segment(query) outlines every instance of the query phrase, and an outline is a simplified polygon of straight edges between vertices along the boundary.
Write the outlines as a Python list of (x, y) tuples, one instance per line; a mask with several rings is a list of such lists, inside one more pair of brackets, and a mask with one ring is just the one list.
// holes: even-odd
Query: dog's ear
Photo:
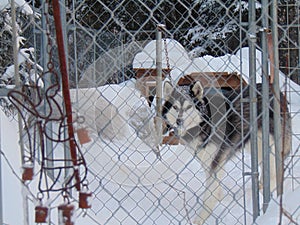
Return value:
[(172, 92), (174, 87), (173, 86), (169, 81), (165, 81), (167, 82), (164, 82), (164, 87), (163, 92), (165, 100), (166, 99), (168, 99)]
[(200, 81), (196, 81), (192, 86), (191, 89), (191, 93), (193, 97), (195, 97), (200, 100), (203, 98), (203, 94), (204, 90), (202, 86)]

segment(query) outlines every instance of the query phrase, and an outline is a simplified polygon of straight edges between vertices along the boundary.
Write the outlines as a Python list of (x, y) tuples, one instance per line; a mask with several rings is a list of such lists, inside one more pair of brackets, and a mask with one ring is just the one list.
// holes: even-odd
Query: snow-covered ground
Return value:
[[(134, 130), (143, 125), (147, 117), (153, 113), (134, 87), (134, 79), (123, 84), (101, 87), (97, 89), (81, 90), (79, 96), (87, 98), (79, 100), (79, 113), (90, 118), (86, 122), (89, 126), (94, 141), (82, 146), (90, 170), (88, 177), (90, 190), (94, 193), (92, 208), (84, 218), (77, 210), (76, 224), (104, 224), (111, 225), (120, 224), (124, 225), (141, 224), (190, 224), (195, 214), (201, 207), (201, 194), (203, 190), (204, 172), (199, 164), (182, 145), (174, 146), (163, 146), (161, 150), (162, 160), (157, 160), (151, 148), (155, 137), (152, 120), (148, 120), (145, 134), (138, 133)], [(206, 224), (252, 224), (251, 216), (252, 206), (250, 177), (242, 177), (243, 170), (249, 171), (250, 159), (249, 155), (238, 154), (226, 166), (227, 178), (223, 181), (224, 197), (222, 203), (214, 211), (214, 216), (208, 220)], [(2, 157), (2, 165), (4, 209), (4, 223), (14, 225), (24, 224), (23, 219), (24, 211), (27, 207), (22, 204), (22, 185), (15, 175), (20, 176), (20, 157), (18, 143), (17, 125), (15, 121), (9, 121), (2, 111), (0, 115), (1, 123), (1, 149), (4, 153), (7, 161)], [(234, 55), (227, 55), (216, 58), (209, 56), (191, 59), (180, 44), (173, 40), (167, 40), (167, 44), (172, 71), (171, 76), (175, 81), (181, 76), (192, 72), (207, 71), (213, 71), (240, 72), (247, 81), (248, 75), (248, 49), (244, 48)], [(289, 80), (288, 85), (288, 98), (293, 116), (293, 134), (300, 134), (300, 86)], [(288, 192), (283, 196), (285, 208), (299, 224), (300, 220), (299, 198), (300, 189), (287, 182), (285, 188)], [(144, 51), (137, 55), (134, 62), (134, 68), (155, 66), (155, 40), (146, 46)], [(257, 224), (262, 225), (276, 224), (278, 217), (278, 206), (273, 199), (269, 211), (257, 220)], [(260, 65), (260, 52), (257, 50), (257, 81), (261, 79), (259, 71)], [(28, 209), (30, 217), (29, 222), (33, 225), (34, 209), (31, 203)], [(293, 137), (293, 152), (299, 147), (299, 139)], [(300, 177), (300, 163), (296, 162), (293, 169)], [(11, 163), (16, 174), (13, 173), (7, 162)], [(101, 138), (97, 136), (99, 129), (103, 131)], [(163, 54), (163, 65), (166, 66), (166, 58)], [(284, 84), (284, 77), (281, 73), (281, 84)], [(145, 143), (141, 140), (150, 137)], [(146, 116), (133, 117), (138, 114)], [(289, 224), (285, 218), (284, 224)], [(34, 194), (37, 190), (31, 190)]]

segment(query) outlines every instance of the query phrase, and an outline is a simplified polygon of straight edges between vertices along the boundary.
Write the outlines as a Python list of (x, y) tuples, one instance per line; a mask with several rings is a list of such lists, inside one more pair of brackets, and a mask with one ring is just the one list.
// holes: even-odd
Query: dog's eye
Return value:
[(178, 111), (176, 110), (178, 110), (178, 106), (174, 105), (173, 106), (174, 110)]
[(206, 106), (204, 104), (200, 106), (200, 111), (201, 113), (205, 113), (206, 111)]
[(186, 108), (186, 110), (188, 110), (192, 108), (192, 105), (188, 105)]

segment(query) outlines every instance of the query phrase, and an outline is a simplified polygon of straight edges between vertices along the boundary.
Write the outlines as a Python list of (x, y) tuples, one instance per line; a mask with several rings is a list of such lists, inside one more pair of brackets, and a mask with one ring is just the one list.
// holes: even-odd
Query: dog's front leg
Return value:
[(203, 200), (203, 205), (201, 210), (197, 217), (195, 218), (194, 223), (195, 224), (199, 225), (203, 225), (210, 215), (212, 214), (213, 210), (218, 202), (222, 199), (222, 194), (223, 194), (221, 185), (221, 181), (224, 176), (224, 171), (221, 167), (218, 171), (212, 171), (214, 172), (208, 171), (206, 173), (206, 182)]

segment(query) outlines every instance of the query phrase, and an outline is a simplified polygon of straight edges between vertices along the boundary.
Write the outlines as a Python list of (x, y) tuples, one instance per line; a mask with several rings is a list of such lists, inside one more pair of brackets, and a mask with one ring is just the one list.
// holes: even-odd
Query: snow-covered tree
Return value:
[[(29, 4), (23, 0), (15, 0), (16, 12), (16, 37), (18, 54), (17, 57), (17, 64), (19, 71), (19, 76), (24, 85), (43, 86), (42, 80), (38, 79), (44, 69), (38, 64), (34, 60), (34, 55), (35, 49), (28, 44), (25, 37), (23, 37), (22, 25), (26, 24), (26, 25), (30, 24), (31, 19), (40, 18), (40, 15), (34, 12)], [(13, 53), (13, 33), (10, 1), (3, 0), (5, 1), (1, 1), (0, 8), (0, 39), (1, 37), (0, 46), (0, 84), (3, 88), (3, 86), (15, 84), (15, 65)], [(1, 100), (0, 102), (2, 107), (4, 107), (4, 112), (11, 108), (10, 104), (7, 100), (5, 96), (0, 96)]]
[[(21, 80), (26, 84), (34, 82), (39, 74), (43, 69), (41, 66), (34, 62), (34, 53), (35, 49), (32, 47), (27, 47), (25, 43), (26, 38), (22, 36), (23, 30), (22, 32), (21, 25), (24, 23), (30, 23), (30, 18), (38, 18), (41, 16), (34, 12), (29, 4), (23, 0), (15, 0), (15, 5), (18, 9), (17, 13), (16, 30), (18, 54), (18, 61), (17, 63), (19, 68)], [(14, 83), (14, 73), (15, 67), (13, 59), (13, 33), (11, 13), (10, 1), (2, 1), (0, 7), (0, 34), (1, 38), (0, 47), (0, 78), (2, 82), (6, 84), (10, 84)], [(25, 19), (21, 17), (24, 15)]]
[[(185, 40), (184, 44), (190, 51), (191, 57), (196, 57), (207, 54), (214, 55), (222, 55), (226, 53), (234, 52), (239, 46), (241, 40), (240, 39), (239, 34), (241, 26), (240, 22), (246, 22), (248, 18), (248, 1), (230, 0), (197, 0), (196, 2), (199, 4), (198, 15), (195, 19), (194, 23), (195, 25), (189, 30), (185, 36)], [(258, 1), (255, 8), (260, 9), (261, 5)]]
[[(191, 58), (206, 55), (220, 56), (229, 53), (233, 53), (242, 46), (247, 46), (247, 42), (246, 33), (247, 29), (249, 0), (159, 0), (138, 0), (118, 1), (100, 0), (102, 1), (83, 0), (81, 1), (76, 1), (76, 20), (84, 27), (88, 29), (93, 29), (97, 32), (96, 41), (98, 49), (103, 50), (113, 48), (122, 43), (155, 39), (156, 23), (164, 23), (170, 33), (168, 37), (173, 38), (180, 42), (190, 53)], [(279, 16), (278, 20), (280, 24), (288, 18), (291, 23), (296, 23), (297, 17), (296, 0), (280, 0), (278, 3)], [(258, 27), (261, 21), (261, 0), (255, 1)], [(289, 33), (292, 28), (288, 30), (279, 29), (280, 35)], [(281, 59), (281, 64), (286, 64), (286, 59), (282, 59), (282, 54), (280, 54)], [(295, 28), (295, 35), (291, 39), (295, 41), (298, 39)], [(296, 66), (298, 56), (295, 55), (293, 63)], [(258, 33), (257, 45), (260, 46), (259, 31)], [(284, 48), (286, 44), (283, 42), (279, 44)], [(122, 39), (119, 39), (120, 35), (115, 35), (122, 33)], [(89, 32), (86, 36), (91, 37)], [(287, 16), (287, 10), (290, 12)], [(87, 57), (83, 57), (84, 61)], [(295, 5), (294, 9), (291, 8)]]

